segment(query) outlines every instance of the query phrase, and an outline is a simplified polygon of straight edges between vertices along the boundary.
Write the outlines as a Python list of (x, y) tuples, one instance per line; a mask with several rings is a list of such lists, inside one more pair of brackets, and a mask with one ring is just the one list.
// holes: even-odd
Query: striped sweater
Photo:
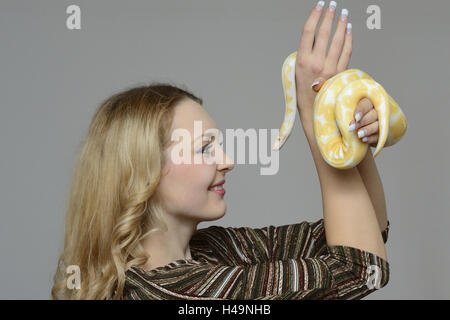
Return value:
[[(191, 259), (181, 259), (149, 271), (144, 270), (137, 266), (130, 267), (126, 272), (126, 282), (122, 299), (127, 300), (150, 299), (164, 300), (169, 299), (215, 300), (224, 299), (256, 300), (297, 299), (359, 299), (386, 285), (389, 279), (389, 265), (387, 261), (372, 253), (348, 246), (327, 246), (323, 218), (315, 222), (308, 222), (279, 226), (270, 226), (261, 228), (212, 226), (197, 230), (190, 241)], [(389, 224), (382, 234), (383, 239), (386, 244), (389, 229)]]

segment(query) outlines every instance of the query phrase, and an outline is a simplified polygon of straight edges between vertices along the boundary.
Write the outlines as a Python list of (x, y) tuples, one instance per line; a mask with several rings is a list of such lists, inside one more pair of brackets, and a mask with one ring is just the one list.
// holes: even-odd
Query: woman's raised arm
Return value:
[[(324, 221), (327, 244), (331, 246), (349, 246), (370, 252), (386, 260), (386, 252), (373, 205), (357, 168), (345, 170), (337, 169), (327, 164), (322, 157), (316, 142), (313, 127), (313, 105), (316, 92), (324, 81), (347, 68), (351, 55), (352, 39), (351, 28), (348, 24), (348, 19), (346, 15), (340, 15), (336, 30), (328, 53), (326, 52), (331, 32), (337, 4), (332, 0), (329, 7), (323, 9), (323, 1), (319, 1), (318, 5), (313, 9), (304, 27), (299, 47), (296, 64), (296, 81), (298, 108), (303, 128), (311, 150), (319, 178), (322, 192), (322, 201), (324, 213)], [(317, 26), (323, 11), (326, 11), (316, 39), (315, 35)], [(311, 84), (317, 80), (321, 80), (318, 86), (312, 88)]]

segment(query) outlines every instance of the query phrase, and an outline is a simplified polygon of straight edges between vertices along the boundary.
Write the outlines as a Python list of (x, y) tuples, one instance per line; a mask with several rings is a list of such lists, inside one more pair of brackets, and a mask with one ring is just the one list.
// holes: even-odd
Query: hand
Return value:
[[(303, 122), (302, 115), (310, 119), (307, 120), (312, 122), (312, 108), (315, 96), (324, 82), (336, 74), (346, 70), (351, 56), (352, 48), (352, 40), (351, 27), (347, 29), (347, 15), (340, 15), (338, 23), (328, 53), (326, 52), (332, 29), (336, 9), (332, 6), (323, 9), (319, 4), (324, 2), (319, 0), (318, 5), (313, 9), (303, 28), (299, 48), (297, 52), (295, 75), (296, 81), (297, 107)], [(318, 32), (318, 38), (315, 39), (316, 28), (323, 11), (326, 11), (324, 18)], [(319, 83), (312, 88), (311, 84), (317, 80)]]
[[(370, 99), (364, 98), (359, 101), (354, 113), (355, 120), (352, 120), (349, 125), (351, 130), (351, 124), (355, 124), (355, 129), (354, 129), (349, 131), (358, 130), (358, 132), (365, 130), (365, 135), (360, 137), (361, 141), (368, 144), (372, 147), (376, 147), (378, 140), (379, 135), (378, 134), (379, 130), (378, 115)], [(359, 112), (361, 115), (360, 121), (356, 122), (356, 116)], [(367, 137), (367, 141), (361, 140), (365, 137)]]

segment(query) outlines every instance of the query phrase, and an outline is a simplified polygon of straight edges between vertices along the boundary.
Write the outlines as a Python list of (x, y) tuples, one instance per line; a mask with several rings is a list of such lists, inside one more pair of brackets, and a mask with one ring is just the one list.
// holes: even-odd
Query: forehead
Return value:
[(201, 127), (203, 131), (200, 135), (204, 133), (208, 129), (213, 128), (217, 128), (216, 124), (205, 109), (201, 105), (194, 101), (189, 99), (181, 102), (175, 107), (175, 111), (173, 123), (173, 129), (183, 128), (189, 130), (193, 135), (195, 121), (201, 121)]

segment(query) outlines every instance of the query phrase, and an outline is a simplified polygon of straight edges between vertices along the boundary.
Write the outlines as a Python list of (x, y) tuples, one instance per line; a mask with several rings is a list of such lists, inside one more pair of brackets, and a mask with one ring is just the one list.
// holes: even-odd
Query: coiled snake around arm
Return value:
[[(315, 98), (313, 110), (314, 131), (317, 143), (323, 158), (330, 165), (339, 169), (347, 169), (357, 166), (365, 156), (369, 146), (358, 139), (356, 131), (349, 131), (349, 124), (353, 118), (354, 112), (360, 100), (364, 98), (370, 99), (378, 115), (379, 129), (379, 139), (373, 157), (377, 156), (383, 147), (392, 145), (398, 142), (406, 132), (407, 122), (404, 114), (398, 105), (386, 92), (384, 88), (367, 74), (359, 69), (350, 69), (335, 75), (324, 83)], [(280, 149), (288, 139), (294, 124), (297, 109), (295, 75), (295, 67), (297, 52), (293, 52), (285, 60), (282, 67), (282, 79), (285, 101), (285, 116), (277, 137), (272, 149), (275, 151)]]

